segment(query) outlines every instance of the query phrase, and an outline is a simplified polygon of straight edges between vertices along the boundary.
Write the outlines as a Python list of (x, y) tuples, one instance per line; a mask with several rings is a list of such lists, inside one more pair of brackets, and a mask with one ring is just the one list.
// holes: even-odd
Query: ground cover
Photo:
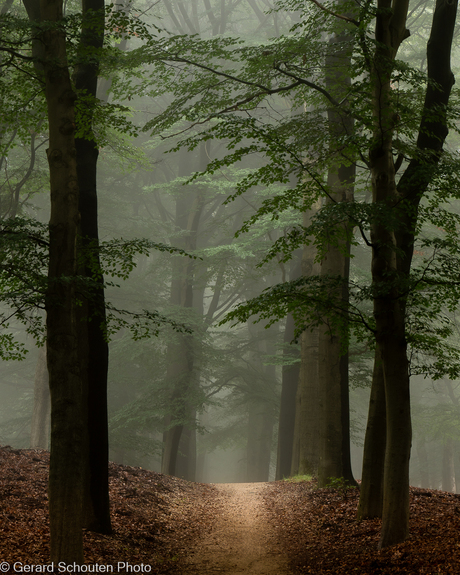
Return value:
[[(238, 574), (259, 575), (348, 574), (371, 575), (403, 574), (460, 574), (460, 495), (411, 487), (411, 536), (405, 543), (381, 551), (377, 550), (380, 528), (380, 520), (356, 521), (358, 489), (316, 489), (316, 481), (278, 482), (262, 484), (231, 484), (213, 485), (194, 483), (134, 467), (110, 464), (110, 491), (114, 533), (109, 536), (86, 532), (84, 538), (86, 567), (53, 565), (56, 573), (83, 572), (150, 573), (157, 575), (229, 575)], [(47, 494), (48, 452), (40, 450), (18, 450), (0, 446), (0, 572), (32, 572), (46, 572), (50, 569)]]

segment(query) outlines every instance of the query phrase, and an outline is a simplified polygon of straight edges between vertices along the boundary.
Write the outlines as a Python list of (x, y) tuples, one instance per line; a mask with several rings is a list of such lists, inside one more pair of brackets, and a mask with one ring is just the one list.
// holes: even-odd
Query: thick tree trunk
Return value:
[[(395, 233), (380, 219), (372, 224), (371, 235), (373, 249), (372, 258), (372, 270), (376, 342), (379, 347), (384, 378), (386, 405), (386, 446), (384, 476), (384, 491), (382, 513), (383, 522), (379, 547), (381, 548), (404, 541), (409, 535), (409, 464), (411, 441), (411, 431), (408, 364), (406, 348), (404, 308), (398, 283)], [(375, 132), (374, 145), (370, 153), (373, 196), (373, 203), (385, 210), (395, 209), (398, 200), (392, 151), (392, 133), (395, 115), (392, 104), (390, 84), (392, 61), (405, 32), (405, 14), (401, 16), (400, 28), (392, 30), (390, 22), (390, 12), (380, 16), (381, 24), (376, 40), (381, 43), (376, 52), (373, 75)], [(393, 42), (394, 38), (398, 41), (396, 46)]]
[(50, 417), (50, 400), (49, 383), (46, 354), (46, 346), (44, 345), (39, 350), (35, 374), (34, 389), (34, 403), (31, 426), (31, 438), (30, 447), (33, 449), (49, 449)]
[[(343, 478), (350, 483), (355, 484), (351, 469), (349, 415), (348, 352), (340, 334), (326, 324), (319, 327), (319, 387), (322, 398), (320, 402), (323, 408), (322, 425), (320, 433), (320, 456), (318, 474), (318, 486), (326, 486), (332, 478)], [(337, 165), (329, 169), (328, 178), (328, 203), (340, 204), (353, 201), (354, 184), (356, 168), (354, 163), (350, 165), (347, 150), (343, 151), (335, 146), (353, 133), (354, 120), (348, 113), (337, 108), (332, 108), (327, 111), (331, 143), (329, 152), (336, 157)], [(344, 99), (351, 85), (350, 72), (353, 38), (344, 30), (342, 33), (333, 35), (329, 42), (326, 64), (326, 89), (339, 101)], [(321, 275), (325, 278), (342, 277), (342, 286), (331, 294), (331, 299), (340, 301), (345, 324), (349, 296), (348, 291), (351, 228), (349, 224), (339, 224), (344, 238), (330, 244), (321, 263)], [(346, 165), (341, 157), (344, 152)]]
[(320, 398), (319, 405), (322, 413), (321, 418), (322, 425), (319, 431), (320, 445), (320, 452), (318, 472), (318, 487), (325, 487), (334, 478), (343, 477), (342, 458), (342, 417), (341, 395), (340, 342), (339, 337), (328, 333), (328, 327), (323, 325), (319, 329), (319, 344), (318, 361)]
[(379, 352), (377, 347), (375, 354), (368, 418), (365, 437), (363, 458), (362, 481), (357, 515), (359, 520), (370, 518), (381, 518), (383, 505), (383, 484), (385, 457), (386, 435), (386, 410), (383, 368)]
[[(104, 332), (106, 318), (105, 309), (105, 301), (102, 274), (94, 275), (94, 269), (85, 268), (84, 274), (93, 278), (98, 285), (91, 290), (85, 302), (85, 310), (86, 317), (82, 318), (81, 337), (86, 339), (86, 347), (88, 355), (87, 366), (87, 388), (84, 398), (87, 414), (88, 428), (87, 439), (87, 484), (84, 508), (84, 524), (87, 529), (107, 534), (111, 532), (110, 509), (108, 486), (108, 420), (107, 397), (108, 347)], [(78, 138), (76, 142), (78, 180), (80, 193), (79, 206), (81, 217), (80, 230), (83, 247), (90, 247), (94, 251), (93, 260), (99, 267), (99, 257), (97, 253), (98, 241), (97, 172), (98, 149), (94, 139)], [(102, 48), (104, 35), (104, 0), (83, 0), (83, 27), (79, 47), (81, 61), (76, 67), (73, 77), (77, 91), (82, 94), (87, 94), (92, 98), (96, 97), (98, 74), (98, 64), (97, 51)], [(97, 22), (98, 28), (86, 28), (85, 16), (91, 11), (91, 20), (94, 26), (96, 13), (100, 15)], [(85, 121), (91, 124), (93, 115), (90, 107), (86, 106), (86, 116)], [(88, 49), (94, 50), (90, 62), (85, 55)], [(92, 132), (91, 126), (86, 129)]]
[[(381, 538), (379, 544), (381, 548), (404, 541), (409, 535), (409, 464), (411, 441), (411, 430), (409, 388), (409, 378), (404, 310), (398, 283), (395, 233), (380, 219), (373, 223), (371, 230), (372, 251), (372, 272), (375, 322), (376, 326), (376, 342), (379, 347), (384, 377), (386, 404), (386, 444)], [(373, 196), (373, 202), (383, 210), (395, 209), (398, 200), (392, 151), (392, 135), (396, 116), (393, 108), (391, 82), (392, 63), (399, 46), (406, 34), (405, 26), (408, 3), (399, 7), (401, 11), (392, 19), (391, 5), (386, 1), (378, 4), (380, 8), (387, 10), (379, 15), (376, 36), (378, 43), (374, 60), (373, 80), (374, 116), (375, 122), (374, 143), (370, 153)]]
[[(47, 152), (50, 171), (51, 206), (49, 264), (49, 285), (46, 299), (48, 348), (47, 357), (51, 398), (51, 452), (49, 478), (49, 503), (51, 550), (51, 561), (83, 564), (82, 519), (83, 478), (82, 473), (82, 440), (84, 428), (82, 414), (82, 391), (83, 379), (79, 351), (77, 318), (78, 314), (75, 280), (77, 269), (77, 238), (79, 222), (78, 197), (78, 185), (74, 133), (74, 105), (76, 97), (71, 85), (66, 54), (66, 37), (61, 27), (51, 27), (42, 34), (45, 51), (45, 87), (49, 124), (49, 148)], [(44, 22), (59, 23), (62, 19), (62, 2), (58, 0), (41, 0), (41, 13)]]
[(443, 110), (448, 101), (453, 78), (450, 68), (450, 52), (457, 8), (457, 3), (444, 0), (437, 0), (427, 52), (429, 80), (417, 145), (421, 153), (411, 161), (396, 190), (392, 143), (394, 126), (398, 119), (392, 100), (391, 78), (394, 60), (400, 44), (408, 34), (406, 28), (407, 0), (400, 0), (392, 6), (389, 0), (379, 0), (376, 33), (377, 46), (373, 63), (372, 81), (373, 85), (374, 142), (370, 152), (370, 160), (374, 203), (382, 209), (396, 211), (400, 225), (393, 230), (380, 219), (373, 224), (371, 235), (373, 250), (372, 270), (377, 343), (380, 348), (385, 383), (387, 438), (385, 460), (383, 514), (380, 548), (403, 541), (408, 536), (409, 506), (409, 478), (408, 474), (411, 438), (408, 366), (405, 333), (405, 291), (412, 258), (418, 206), (431, 178), (428, 166), (437, 162), (447, 131)]

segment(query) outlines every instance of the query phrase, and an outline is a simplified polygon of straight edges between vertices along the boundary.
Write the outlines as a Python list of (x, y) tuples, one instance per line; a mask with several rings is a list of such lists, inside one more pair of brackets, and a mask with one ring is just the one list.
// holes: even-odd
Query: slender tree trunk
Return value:
[(258, 325), (248, 322), (248, 331), (252, 340), (251, 366), (252, 374), (247, 382), (248, 390), (248, 415), (246, 463), (247, 474), (246, 482), (265, 481), (269, 479), (273, 432), (275, 420), (275, 412), (277, 405), (275, 389), (277, 385), (275, 366), (271, 365), (264, 365), (263, 356), (273, 355), (275, 351), (273, 344), (265, 338), (267, 333), (262, 324)]
[[(71, 85), (66, 54), (66, 37), (62, 27), (51, 26), (41, 34), (45, 49), (45, 94), (47, 103), (49, 124), (49, 148), (47, 152), (50, 171), (51, 206), (49, 264), (49, 285), (46, 299), (48, 347), (47, 354), (51, 400), (51, 450), (49, 480), (49, 503), (51, 550), (51, 561), (83, 564), (82, 520), (83, 477), (82, 472), (82, 440), (84, 427), (82, 417), (82, 391), (83, 380), (79, 351), (77, 317), (78, 313), (75, 280), (77, 269), (77, 236), (80, 217), (78, 207), (78, 184), (74, 134), (74, 105), (76, 97)], [(43, 21), (51, 24), (60, 23), (62, 19), (62, 2), (58, 0), (41, 0), (41, 12)]]
[(271, 447), (273, 431), (273, 416), (272, 411), (266, 403), (261, 401), (257, 402), (251, 401), (249, 405), (248, 432), (247, 455), (247, 482), (265, 482), (269, 480), (270, 463), (271, 455)]
[[(176, 475), (176, 462), (183, 428), (190, 415), (190, 399), (188, 395), (193, 392), (193, 386), (198, 385), (197, 378), (197, 373), (194, 367), (195, 347), (194, 336), (186, 334), (178, 334), (168, 348), (168, 364), (166, 378), (173, 388), (171, 396), (171, 413), (165, 420), (164, 445), (162, 461), (162, 473)], [(189, 252), (195, 250), (199, 223), (203, 208), (202, 198), (198, 195), (194, 198), (179, 198), (176, 204), (176, 229), (187, 232), (181, 246)], [(171, 288), (171, 303), (191, 311), (193, 307), (193, 284), (194, 262), (188, 259), (179, 258), (173, 266), (173, 276)], [(186, 161), (180, 168), (188, 174)]]
[(447, 437), (444, 441), (443, 446), (442, 478), (442, 490), (454, 493), (456, 492), (455, 470), (454, 463), (454, 458), (453, 441), (451, 437)]
[(383, 367), (377, 347), (375, 354), (368, 418), (365, 437), (363, 459), (362, 480), (358, 510), (358, 519), (376, 518), (382, 518), (383, 496), (383, 483), (385, 456), (386, 434), (386, 412)]
[(428, 455), (426, 447), (426, 441), (425, 437), (422, 433), (417, 439), (416, 444), (416, 449), (418, 457), (419, 467), (419, 475), (420, 479), (421, 487), (426, 488), (431, 488), (432, 484), (430, 478), (430, 473)]
[[(279, 480), (289, 476), (291, 472), (292, 459), (293, 455), (294, 435), (297, 390), (300, 370), (300, 362), (288, 365), (283, 365), (282, 372), (282, 383), (279, 420), (278, 433), (278, 442), (277, 465), (275, 479)], [(296, 348), (289, 345), (294, 337), (294, 320), (293, 315), (289, 314), (286, 321), (283, 355), (286, 359), (291, 360), (298, 358), (300, 359), (300, 355)], [(290, 278), (290, 280), (297, 279), (301, 273), (301, 261)]]
[[(320, 416), (322, 412), (318, 403), (320, 399), (319, 392), (318, 365), (318, 347), (319, 339), (318, 328), (313, 328), (302, 333), (300, 340), (301, 353), (300, 358), (299, 380), (296, 397), (296, 407), (291, 475), (317, 475), (319, 460), (319, 443), (318, 438), (320, 426)], [(304, 246), (302, 256), (302, 274), (307, 277), (318, 275), (320, 271), (320, 266), (316, 261), (317, 252), (314, 244)], [(303, 213), (303, 220), (304, 226), (308, 226), (316, 209)]]
[(39, 350), (35, 375), (34, 388), (34, 405), (31, 426), (31, 440), (30, 447), (33, 449), (48, 449), (49, 445), (50, 419), (50, 399), (49, 384), (46, 355), (46, 346), (44, 345)]
[(460, 446), (459, 442), (454, 440), (453, 442), (454, 460), (454, 465), (455, 485), (456, 493), (459, 493), (459, 489), (460, 467)]
[[(384, 479), (384, 492), (382, 514), (383, 519), (380, 548), (401, 542), (407, 538), (409, 531), (409, 462), (411, 442), (411, 432), (408, 361), (406, 351), (405, 322), (404, 311), (397, 284), (396, 245), (394, 233), (383, 222), (379, 221), (372, 226), (371, 238), (373, 247), (372, 264), (372, 272), (374, 296), (374, 314), (376, 326), (376, 340), (381, 355), (385, 386), (386, 408), (386, 445)], [(380, 123), (384, 128), (379, 135), (378, 151), (373, 149), (371, 166), (374, 202), (387, 209), (396, 203), (395, 175), (391, 145), (391, 118), (392, 108), (387, 93), (387, 100), (379, 108)], [(381, 85), (376, 87), (376, 99), (380, 99), (386, 90), (390, 90), (389, 83), (382, 84), (380, 80)]]
[[(176, 463), (176, 475), (189, 481), (196, 481), (197, 467), (196, 436), (196, 427), (193, 425), (185, 425), (182, 431)], [(195, 422), (197, 414), (195, 409), (191, 409), (189, 416), (190, 422)]]

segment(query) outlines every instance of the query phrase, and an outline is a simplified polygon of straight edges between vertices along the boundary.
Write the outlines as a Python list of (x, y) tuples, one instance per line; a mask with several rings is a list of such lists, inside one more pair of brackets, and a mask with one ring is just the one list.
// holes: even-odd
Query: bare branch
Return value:
[(353, 24), (358, 27), (359, 27), (359, 23), (356, 19), (350, 18), (344, 15), (339, 14), (329, 9), (316, 0), (310, 0), (313, 2), (322, 10), (333, 16), (337, 18)]

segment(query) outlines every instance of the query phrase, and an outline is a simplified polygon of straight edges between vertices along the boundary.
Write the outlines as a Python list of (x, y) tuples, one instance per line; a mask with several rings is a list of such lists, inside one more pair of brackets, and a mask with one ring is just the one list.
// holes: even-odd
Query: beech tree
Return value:
[(418, 207), (429, 185), (433, 169), (439, 160), (448, 131), (446, 113), (450, 93), (454, 80), (450, 65), (450, 57), (457, 10), (457, 2), (438, 0), (435, 6), (430, 37), (427, 45), (428, 83), (415, 155), (397, 184), (395, 179), (394, 146), (395, 128), (399, 120), (391, 86), (395, 58), (400, 45), (409, 34), (406, 26), (408, 3), (404, 0), (393, 4), (379, 1), (377, 9), (376, 38), (377, 44), (372, 64), (373, 98), (373, 142), (369, 154), (372, 179), (373, 201), (377, 209), (383, 206), (394, 212), (396, 222), (390, 226), (376, 217), (371, 227), (373, 293), (376, 342), (378, 346), (382, 365), (386, 410), (386, 443), (383, 488), (382, 532), (379, 547), (391, 545), (406, 539), (409, 533), (409, 466), (411, 435), (409, 378), (405, 317), (405, 295), (416, 235)]
[(42, 0), (40, 5), (44, 28), (41, 38), (44, 45), (44, 64), (45, 92), (48, 110), (49, 134), (49, 147), (47, 151), (50, 173), (51, 203), (49, 261), (49, 285), (46, 300), (47, 322), (47, 357), (51, 398), (51, 451), (49, 481), (51, 560), (83, 564), (82, 519), (83, 490), (82, 443), (84, 435), (84, 423), (82, 415), (82, 394), (84, 366), (79, 345), (79, 316), (76, 281), (78, 271), (77, 246), (80, 217), (78, 206), (79, 196), (77, 166), (75, 147), (75, 107), (76, 95), (71, 83), (67, 59), (65, 32), (62, 27), (63, 12), (61, 0)]
[(97, 186), (97, 163), (99, 151), (93, 129), (94, 121), (94, 111), (99, 73), (99, 62), (104, 39), (105, 23), (104, 0), (82, 0), (82, 30), (77, 52), (77, 63), (71, 76), (81, 102), (79, 107), (80, 117), (79, 122), (81, 135), (75, 139), (79, 193), (80, 232), (82, 248), (89, 248), (93, 251), (92, 266), (80, 271), (82, 275), (96, 279), (83, 308), (86, 317), (82, 318), (80, 339), (84, 341), (87, 356), (84, 401), (84, 411), (87, 422), (86, 449), (84, 524), (88, 529), (109, 534), (111, 529), (108, 483), (108, 423), (107, 400), (108, 344), (106, 333), (106, 318), (103, 274), (100, 266), (98, 250), (99, 244)]

